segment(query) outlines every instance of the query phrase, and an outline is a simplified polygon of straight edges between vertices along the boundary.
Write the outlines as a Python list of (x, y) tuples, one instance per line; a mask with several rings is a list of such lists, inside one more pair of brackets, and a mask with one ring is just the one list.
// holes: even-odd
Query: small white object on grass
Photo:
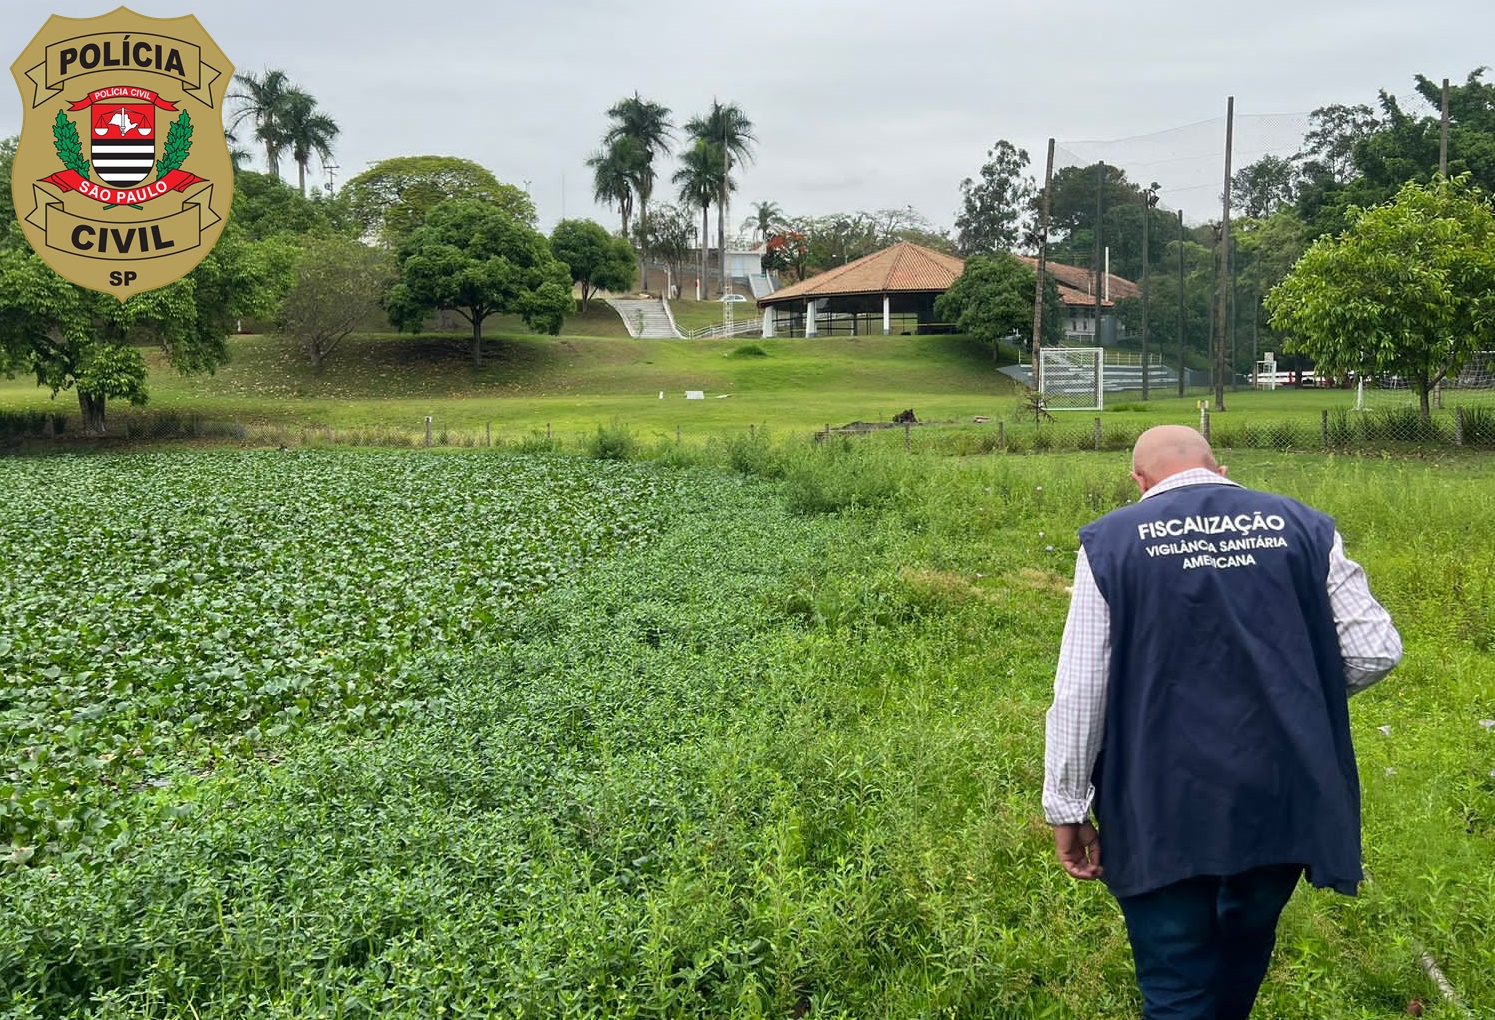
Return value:
[(704, 391), (696, 390), (689, 390), (685, 392), (685, 398), (688, 400), (704, 400), (705, 398)]

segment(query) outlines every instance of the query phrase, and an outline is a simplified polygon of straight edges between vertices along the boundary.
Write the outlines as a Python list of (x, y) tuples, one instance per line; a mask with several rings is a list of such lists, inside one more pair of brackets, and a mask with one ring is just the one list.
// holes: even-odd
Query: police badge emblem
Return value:
[(50, 18), (11, 68), (23, 101), (23, 123), (12, 174), (12, 193), (18, 221), (33, 248), (61, 277), (125, 300), (130, 294), (165, 286), (189, 272), (207, 255), (223, 230), (232, 199), (233, 169), (222, 121), (223, 100), (234, 68), (193, 16), (153, 19), (121, 7), (97, 19)]

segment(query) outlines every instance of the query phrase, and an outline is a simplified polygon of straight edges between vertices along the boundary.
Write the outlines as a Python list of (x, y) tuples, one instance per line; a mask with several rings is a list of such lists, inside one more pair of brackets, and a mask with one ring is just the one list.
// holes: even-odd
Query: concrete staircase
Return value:
[(607, 302), (620, 314), (631, 337), (650, 339), (679, 338), (681, 335), (665, 302), (660, 299), (639, 299), (607, 298)]

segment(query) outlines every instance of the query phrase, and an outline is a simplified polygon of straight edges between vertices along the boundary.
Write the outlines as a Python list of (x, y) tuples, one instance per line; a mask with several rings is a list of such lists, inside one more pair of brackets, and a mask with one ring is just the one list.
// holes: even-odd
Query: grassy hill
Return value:
[[(969, 420), (972, 415), (1004, 415), (1017, 399), (1014, 385), (993, 366), (989, 347), (958, 337), (863, 337), (810, 340), (637, 340), (613, 336), (496, 335), (486, 342), (483, 368), (471, 367), (468, 338), (460, 334), (411, 336), (372, 334), (349, 337), (316, 373), (290, 341), (270, 334), (230, 339), (231, 362), (212, 376), (180, 377), (153, 351), (149, 352), (151, 408), (229, 419), (256, 425), (417, 428), (429, 414), (444, 428), (545, 429), (588, 430), (615, 421), (637, 428), (699, 433), (749, 425), (806, 430), (858, 420), (885, 420), (910, 407), (924, 420)], [(69, 393), (54, 402), (28, 378), (0, 381), (0, 410), (56, 410), (75, 417), (77, 404)], [(704, 390), (705, 400), (685, 400), (686, 390)]]

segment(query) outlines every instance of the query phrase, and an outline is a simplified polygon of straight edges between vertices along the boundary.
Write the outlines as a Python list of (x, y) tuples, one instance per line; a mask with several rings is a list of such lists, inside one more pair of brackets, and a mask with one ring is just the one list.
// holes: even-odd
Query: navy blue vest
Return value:
[(1114, 512), (1081, 529), (1080, 538), (1110, 614), (1111, 649), (1103, 744), (1093, 775), (1107, 884), (1117, 897), (1136, 895), (1197, 875), (1229, 875), (1266, 864), (1304, 863), (1311, 883), (1353, 894), (1360, 879), (1360, 791), (1349, 727), (1346, 680), (1325, 584), (1334, 531), (1332, 519), (1291, 499), (1224, 484), (1197, 484), (1166, 491)]

